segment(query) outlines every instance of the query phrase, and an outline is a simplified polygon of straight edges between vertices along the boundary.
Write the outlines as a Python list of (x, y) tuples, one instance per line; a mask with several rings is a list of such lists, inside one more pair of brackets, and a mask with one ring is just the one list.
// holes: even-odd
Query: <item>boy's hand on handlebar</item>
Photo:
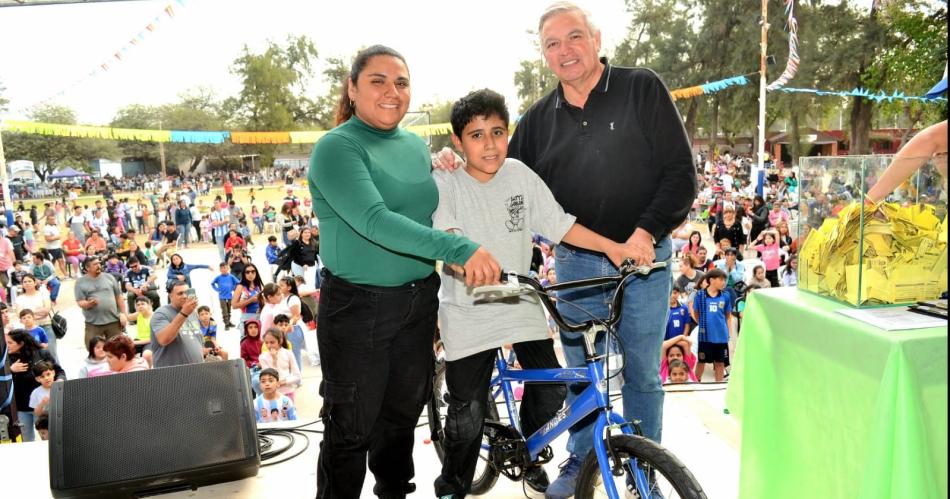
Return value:
[(629, 253), (624, 255), (630, 257), (637, 266), (651, 265), (655, 259), (655, 254), (652, 235), (642, 228), (638, 228), (634, 233), (627, 241), (624, 246), (629, 248)]
[(481, 245), (465, 263), (463, 267), (464, 268), (466, 285), (470, 287), (475, 286), (475, 287), (499, 282), (501, 267), (492, 255)]

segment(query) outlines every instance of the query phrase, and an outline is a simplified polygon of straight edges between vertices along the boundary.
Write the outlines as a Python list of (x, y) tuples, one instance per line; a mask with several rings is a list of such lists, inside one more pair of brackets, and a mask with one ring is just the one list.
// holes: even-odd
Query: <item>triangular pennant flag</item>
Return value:
[(154, 25), (150, 23), (146, 26), (146, 28), (147, 30), (151, 32), (154, 31)]
[(174, 13), (173, 8), (171, 4), (169, 4), (164, 10), (169, 17), (174, 17)]

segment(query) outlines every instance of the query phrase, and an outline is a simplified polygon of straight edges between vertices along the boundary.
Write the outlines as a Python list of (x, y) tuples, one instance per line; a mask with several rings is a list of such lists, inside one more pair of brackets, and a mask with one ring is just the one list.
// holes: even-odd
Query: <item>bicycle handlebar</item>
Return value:
[(572, 324), (567, 322), (558, 311), (549, 293), (555, 291), (570, 289), (577, 289), (610, 284), (617, 284), (611, 303), (609, 317), (602, 322), (609, 327), (616, 324), (620, 320), (624, 294), (623, 290), (627, 283), (627, 278), (632, 275), (646, 276), (656, 269), (668, 267), (666, 262), (655, 262), (650, 265), (635, 266), (630, 259), (626, 259), (620, 267), (618, 275), (591, 278), (557, 283), (544, 287), (537, 279), (512, 272), (502, 271), (502, 275), (508, 278), (507, 284), (484, 286), (474, 288), (473, 293), (480, 294), (493, 294), (497, 297), (507, 297), (533, 293), (541, 299), (542, 304), (562, 330), (577, 332), (586, 330), (592, 327), (599, 320), (591, 319), (578, 324)]

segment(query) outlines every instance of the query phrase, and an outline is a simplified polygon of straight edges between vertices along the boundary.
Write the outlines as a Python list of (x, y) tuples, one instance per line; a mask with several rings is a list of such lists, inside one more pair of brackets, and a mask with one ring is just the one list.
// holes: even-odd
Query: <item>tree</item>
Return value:
[[(269, 41), (267, 48), (260, 54), (252, 53), (246, 45), (242, 55), (234, 61), (230, 71), (241, 78), (243, 88), (238, 96), (225, 102), (225, 107), (235, 119), (239, 128), (258, 131), (293, 130), (298, 123), (315, 123), (318, 119), (317, 110), (313, 102), (303, 96), (307, 95), (307, 86), (313, 71), (313, 63), (317, 60), (318, 52), (311, 40), (304, 36), (289, 36), (284, 46)], [(266, 168), (272, 165), (277, 146), (262, 145), (257, 147), (261, 154), (261, 162)]]
[(536, 32), (529, 30), (529, 34), (535, 35), (533, 43), (539, 54), (537, 59), (520, 61), (520, 69), (514, 74), (514, 81), (520, 101), (518, 109), (518, 115), (524, 114), (530, 106), (549, 93), (556, 87), (558, 80), (548, 67), (540, 52), (540, 47)]
[(331, 57), (325, 60), (326, 65), (322, 73), (324, 82), (328, 87), (325, 93), (319, 97), (313, 104), (315, 111), (315, 125), (324, 130), (328, 130), (336, 126), (336, 111), (343, 87), (350, 73), (349, 65), (341, 58)]
[[(33, 161), (38, 177), (45, 182), (47, 176), (60, 166), (71, 166), (80, 170), (90, 171), (92, 160), (103, 158), (116, 158), (121, 154), (114, 141), (109, 140), (4, 132), (3, 139), (6, 156), (12, 159), (24, 159)], [(40, 105), (32, 109), (28, 115), (31, 120), (38, 122), (72, 125), (76, 124), (75, 112), (68, 107), (56, 105)]]

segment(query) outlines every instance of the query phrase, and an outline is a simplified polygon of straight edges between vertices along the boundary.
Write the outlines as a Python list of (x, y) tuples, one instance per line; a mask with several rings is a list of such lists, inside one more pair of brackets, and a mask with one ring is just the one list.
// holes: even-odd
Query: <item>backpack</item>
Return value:
[(65, 335), (67, 331), (67, 320), (56, 311), (51, 318), (51, 325), (53, 332), (57, 339), (62, 339)]

